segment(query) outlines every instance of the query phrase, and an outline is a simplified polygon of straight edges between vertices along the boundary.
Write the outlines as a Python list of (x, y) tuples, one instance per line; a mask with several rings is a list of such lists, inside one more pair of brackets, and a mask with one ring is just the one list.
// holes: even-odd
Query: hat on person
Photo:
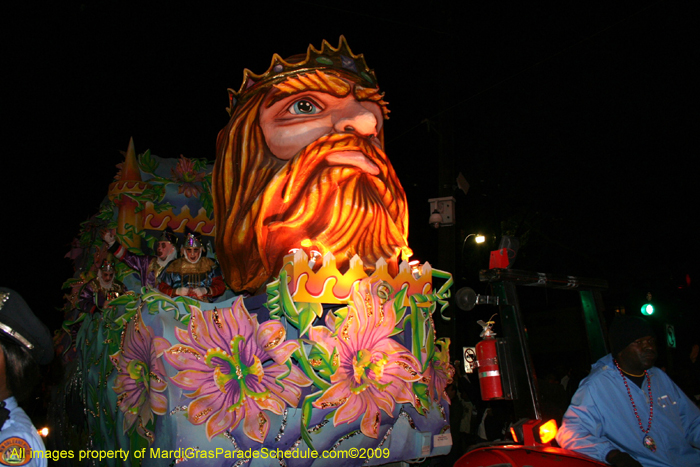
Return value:
[(185, 238), (184, 242), (183, 247), (198, 248), (203, 248), (203, 244), (202, 242), (201, 235), (195, 232), (187, 232)]
[(638, 339), (649, 336), (655, 336), (650, 324), (643, 318), (624, 315), (617, 315), (609, 329), (609, 337), (611, 348), (611, 353), (614, 358), (630, 344)]
[(160, 237), (158, 238), (158, 242), (168, 242), (172, 244), (173, 246), (177, 247), (177, 243), (178, 243), (176, 234), (174, 232), (171, 227), (167, 227), (162, 233)]
[(102, 262), (99, 269), (103, 271), (112, 272), (116, 272), (116, 268), (114, 260), (106, 257)]
[(53, 359), (53, 345), (50, 333), (46, 325), (36, 317), (25, 301), (16, 291), (0, 286), (0, 333), (8, 337), (21, 346), (27, 349), (38, 364), (47, 364)]
[(182, 248), (202, 248), (202, 256), (206, 256), (207, 252), (207, 246), (200, 233), (193, 231), (188, 227), (186, 225), (185, 232), (185, 236)]

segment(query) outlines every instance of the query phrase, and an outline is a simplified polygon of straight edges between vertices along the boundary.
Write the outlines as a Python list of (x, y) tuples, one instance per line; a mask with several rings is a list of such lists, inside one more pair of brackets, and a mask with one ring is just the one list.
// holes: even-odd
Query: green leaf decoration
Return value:
[(162, 185), (157, 185), (153, 184), (155, 185), (151, 185), (141, 193), (141, 197), (145, 204), (146, 201), (150, 201), (156, 204), (161, 202), (165, 194), (165, 187)]
[(334, 336), (337, 331), (338, 326), (345, 320), (349, 311), (349, 307), (343, 307), (337, 309), (328, 311), (334, 318), (335, 329), (332, 329)]
[(433, 324), (429, 314), (427, 314), (425, 336), (426, 340), (424, 350), (425, 356), (426, 354), (425, 362), (422, 362), (423, 366), (422, 370), (425, 371), (433, 357), (435, 350), (435, 333)]
[(308, 356), (308, 360), (311, 366), (317, 374), (329, 382), (331, 375), (335, 373), (339, 365), (338, 364), (334, 365), (333, 362), (338, 360), (338, 350), (335, 346), (331, 355), (325, 348), (318, 344), (314, 344), (311, 349)]
[(179, 304), (184, 305), (185, 310), (188, 310), (190, 305), (199, 306), (200, 304), (198, 301), (189, 297), (182, 297), (172, 298), (156, 290), (147, 288), (143, 288), (141, 297), (149, 314), (157, 314), (163, 312), (173, 313), (175, 318), (184, 324), (188, 324), (191, 316), (189, 311), (182, 313)]
[(153, 251), (155, 250), (155, 243), (156, 245), (158, 239), (151, 235), (149, 235), (145, 230), (138, 233), (142, 237), (143, 241), (147, 247)]
[(425, 383), (413, 382), (413, 390), (416, 395), (416, 399), (420, 405), (416, 409), (424, 416), (428, 411), (430, 407), (431, 403), (428, 391), (428, 387)]
[(404, 316), (409, 308), (403, 305), (404, 299), (408, 289), (407, 287), (404, 287), (395, 294), (393, 304), (393, 309), (396, 315), (396, 324), (391, 336), (399, 334), (403, 331), (405, 325), (403, 321)]
[(290, 375), (292, 371), (293, 365), (291, 360), (289, 360), (285, 362), (285, 366), (287, 369), (285, 372), (275, 377), (275, 384), (281, 388), (284, 392), (285, 388), (283, 381), (286, 378)]
[(203, 191), (200, 195), (199, 199), (202, 205), (206, 212), (207, 217), (212, 217), (214, 205), (213, 204), (213, 199), (211, 191), (211, 173), (204, 178), (202, 182), (202, 187)]
[(138, 162), (140, 170), (143, 172), (155, 175), (155, 172), (159, 164), (151, 155), (150, 150), (146, 150), (143, 154), (138, 155)]
[(278, 278), (268, 283), (266, 289), (267, 300), (264, 305), (269, 311), (270, 318), (278, 320), (285, 314), (281, 306), (280, 287), (280, 279)]
[(291, 325), (300, 330), (300, 337), (307, 333), (310, 327), (316, 318), (322, 317), (323, 313), (323, 306), (319, 303), (294, 302), (288, 288), (287, 272), (282, 268), (278, 277), (267, 285), (266, 291), (267, 297), (267, 301), (265, 305), (270, 312), (271, 319), (280, 319), (283, 315)]
[(205, 159), (201, 158), (193, 158), (189, 159), (193, 162), (193, 169), (197, 172), (202, 172), (206, 170), (206, 167), (209, 162)]
[(300, 336), (306, 335), (314, 320), (318, 317), (321, 317), (323, 313), (323, 306), (319, 303), (304, 303), (306, 302), (299, 303), (295, 302), (296, 308), (298, 311)]
[(125, 306), (135, 300), (135, 296), (132, 294), (124, 294), (110, 301), (110, 306), (119, 306), (123, 305)]
[(285, 316), (289, 323), (298, 329), (300, 328), (299, 313), (288, 289), (287, 282), (287, 275), (286, 271), (282, 270), (279, 276), (278, 283), (276, 287), (275, 292), (279, 294), (279, 298), (276, 299), (277, 315), (281, 312)]
[[(134, 238), (139, 237), (139, 233), (133, 225), (126, 223), (124, 226), (124, 233), (116, 233), (117, 239), (121, 245), (128, 245)], [(139, 248), (133, 247), (127, 247), (128, 251), (132, 253), (140, 255), (142, 252)]]
[(425, 358), (423, 358), (422, 346), (424, 342), (425, 329), (424, 325), (425, 323), (425, 318), (423, 312), (417, 304), (414, 295), (409, 300), (411, 312), (409, 320), (411, 324), (412, 340), (412, 347), (411, 349), (413, 354), (421, 365), (423, 372), (425, 369)]
[(314, 446), (309, 434), (308, 429), (308, 425), (311, 419), (313, 408), (312, 404), (316, 400), (323, 394), (323, 391), (319, 391), (317, 392), (306, 396), (302, 405), (301, 425), (300, 429), (302, 438), (307, 445), (311, 450), (315, 450)]
[(174, 299), (176, 300), (174, 301), (185, 304), (186, 308), (189, 309), (189, 306), (194, 306), (198, 307), (200, 306), (200, 302), (195, 299), (192, 298), (187, 296), (180, 296)]
[(312, 380), (313, 384), (323, 390), (330, 388), (330, 383), (319, 377), (310, 362), (305, 352), (304, 347), (301, 340), (299, 340), (300, 344), (300, 348), (294, 352), (294, 356), (301, 368), (304, 373)]
[(174, 207), (172, 204), (168, 203), (157, 203), (159, 204), (154, 204), (154, 209), (157, 213), (161, 213), (161, 212), (173, 209)]

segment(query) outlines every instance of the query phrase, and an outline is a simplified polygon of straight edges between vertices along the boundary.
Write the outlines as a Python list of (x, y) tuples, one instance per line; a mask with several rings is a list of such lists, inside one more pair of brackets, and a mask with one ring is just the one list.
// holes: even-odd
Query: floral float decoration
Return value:
[(167, 399), (163, 393), (167, 386), (165, 371), (160, 357), (169, 344), (165, 339), (155, 336), (152, 328), (144, 324), (140, 313), (137, 313), (122, 333), (122, 340), (119, 351), (110, 357), (117, 372), (116, 383), (113, 389), (117, 394), (117, 405), (124, 415), (123, 429), (124, 433), (135, 427), (138, 434), (149, 441), (153, 441), (152, 427), (154, 415), (165, 415), (167, 407)]
[(280, 416), (286, 406), (296, 407), (301, 395), (301, 387), (309, 386), (312, 382), (290, 360), (291, 354), (299, 348), (299, 344), (293, 341), (285, 341), (285, 329), (279, 321), (268, 321), (259, 326), (256, 315), (250, 315), (239, 297), (230, 308), (203, 311), (191, 306), (191, 317), (187, 331), (176, 327), (175, 334), (180, 343), (166, 350), (164, 354), (166, 361), (179, 371), (170, 381), (179, 387), (191, 391), (184, 396), (194, 399), (188, 409), (188, 420), (195, 425), (206, 424), (206, 435), (209, 440), (227, 430), (233, 430), (243, 421), (243, 433), (253, 440), (263, 443), (270, 429), (270, 421), (265, 412), (272, 412)]
[[(432, 314), (440, 304), (443, 310), (452, 283), (451, 274), (431, 268), (429, 264), (411, 268), (405, 262), (400, 265), (400, 273), (395, 277), (389, 276), (381, 266), (370, 276), (362, 272), (360, 259), (356, 258), (351, 262), (360, 262), (360, 267), (350, 268), (346, 274), (341, 274), (335, 267), (332, 255), (326, 254), (322, 267), (312, 270), (305, 250), (296, 250), (289, 255), (278, 279), (269, 284), (267, 305), (271, 318), (283, 319), (297, 328), (301, 336), (307, 335), (309, 339), (299, 339), (304, 345), (293, 355), (319, 390), (305, 398), (301, 435), (308, 446), (315, 446), (314, 437), (308, 430), (313, 409), (331, 410), (334, 427), (361, 420), (359, 432), (370, 438), (378, 438), (383, 416), (394, 418), (396, 405), (408, 404), (422, 416), (440, 406), (441, 398), (449, 402), (444, 390), (455, 372), (449, 361), (449, 339), (438, 339), (436, 343)], [(324, 313), (320, 300), (346, 305)], [(447, 280), (439, 290), (433, 292), (431, 276)], [(299, 302), (294, 299), (300, 296), (315, 302)], [(324, 290), (316, 298), (308, 290)], [(325, 326), (314, 326), (313, 322), (324, 321)], [(346, 290), (350, 290), (350, 297), (344, 297)], [(410, 348), (400, 342), (410, 343)]]
[(178, 193), (183, 194), (188, 198), (199, 196), (202, 192), (201, 183), (205, 181), (205, 174), (197, 170), (198, 166), (196, 162), (181, 155), (177, 165), (172, 171), (173, 179), (179, 184), (178, 189)]
[(370, 283), (369, 279), (363, 279), (353, 293), (352, 302), (348, 305), (345, 316), (334, 324), (332, 314), (328, 314), (329, 328), (312, 328), (311, 340), (320, 342), (326, 353), (330, 349), (339, 356), (337, 368), (330, 378), (332, 386), (328, 387), (312, 405), (317, 408), (336, 407), (333, 421), (335, 425), (352, 422), (361, 417), (361, 432), (368, 437), (377, 438), (383, 412), (392, 417), (396, 403), (414, 403), (411, 383), (420, 379), (418, 360), (402, 345), (391, 338), (396, 322), (396, 314), (393, 308), (392, 300), (382, 303), (378, 292), (381, 282)]

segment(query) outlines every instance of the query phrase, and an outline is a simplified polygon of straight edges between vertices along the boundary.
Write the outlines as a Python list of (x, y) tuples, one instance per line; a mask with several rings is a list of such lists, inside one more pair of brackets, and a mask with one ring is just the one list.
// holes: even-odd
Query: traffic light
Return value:
[(647, 303), (643, 305), (641, 309), (641, 313), (646, 316), (649, 316), (653, 314), (655, 310), (653, 305), (652, 302), (652, 295), (649, 291), (646, 295), (646, 299)]

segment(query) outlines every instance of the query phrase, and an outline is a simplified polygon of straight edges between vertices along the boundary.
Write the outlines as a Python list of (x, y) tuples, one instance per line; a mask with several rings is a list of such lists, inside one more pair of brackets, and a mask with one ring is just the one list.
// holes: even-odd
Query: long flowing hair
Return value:
[(212, 184), (216, 230), (215, 238), (219, 261), (227, 284), (235, 291), (255, 291), (269, 276), (269, 272), (260, 273), (262, 265), (258, 251), (253, 227), (257, 210), (254, 206), (260, 195), (273, 176), (282, 167), (282, 162), (267, 154), (265, 142), (258, 116), (265, 93), (258, 93), (235, 110), (227, 126), (221, 130), (217, 138), (217, 155), (212, 177)]

